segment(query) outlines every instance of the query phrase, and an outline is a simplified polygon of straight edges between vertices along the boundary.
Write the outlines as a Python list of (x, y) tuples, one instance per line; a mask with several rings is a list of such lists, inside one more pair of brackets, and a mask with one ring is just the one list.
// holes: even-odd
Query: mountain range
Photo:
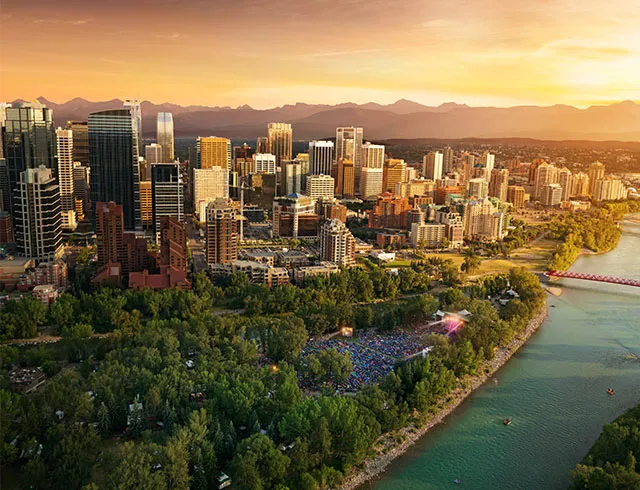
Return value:
[[(388, 105), (344, 103), (337, 105), (315, 105), (300, 103), (263, 110), (254, 109), (247, 105), (236, 107), (182, 106), (168, 103), (156, 104), (146, 101), (141, 103), (144, 136), (153, 137), (155, 133), (155, 120), (158, 112), (173, 112), (175, 136), (215, 135), (227, 137), (252, 139), (265, 135), (268, 122), (288, 122), (292, 124), (296, 140), (320, 139), (333, 136), (337, 126), (356, 126), (364, 128), (366, 138), (371, 140), (429, 138), (440, 139), (475, 138), (503, 138), (510, 137), (555, 140), (605, 140), (640, 141), (640, 105), (630, 101), (581, 109), (566, 105), (541, 106), (517, 106), (505, 108), (489, 107), (470, 107), (464, 104), (446, 103), (434, 108), (404, 99)], [(39, 101), (52, 108), (56, 124), (62, 126), (69, 120), (86, 120), (90, 112), (122, 107), (122, 99), (94, 102), (79, 97), (59, 105), (40, 96)]]

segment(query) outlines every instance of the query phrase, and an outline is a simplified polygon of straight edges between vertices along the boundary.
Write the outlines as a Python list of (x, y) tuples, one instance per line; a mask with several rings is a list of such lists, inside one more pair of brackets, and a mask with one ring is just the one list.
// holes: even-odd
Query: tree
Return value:
[(129, 440), (122, 445), (119, 453), (120, 459), (119, 463), (111, 474), (108, 487), (111, 490), (165, 490), (167, 487), (163, 472), (153, 469), (158, 464), (160, 464), (158, 460), (160, 452), (158, 447), (154, 445), (142, 444), (137, 445)]
[(479, 270), (482, 263), (481, 259), (478, 255), (474, 254), (466, 254), (463, 263), (461, 266), (461, 269), (463, 272), (471, 274)]
[(72, 324), (76, 316), (79, 304), (79, 300), (71, 294), (66, 293), (61, 295), (51, 307), (50, 309), (49, 316), (52, 322), (60, 327), (66, 327)]
[(63, 327), (61, 334), (62, 338), (62, 344), (65, 346), (69, 360), (76, 362), (85, 358), (88, 351), (86, 344), (93, 334), (93, 330), (90, 324), (82, 323), (78, 323), (68, 327)]
[(279, 450), (268, 436), (258, 433), (241, 441), (231, 464), (234, 482), (238, 488), (256, 490), (267, 488), (272, 488), (283, 481), (291, 460)]

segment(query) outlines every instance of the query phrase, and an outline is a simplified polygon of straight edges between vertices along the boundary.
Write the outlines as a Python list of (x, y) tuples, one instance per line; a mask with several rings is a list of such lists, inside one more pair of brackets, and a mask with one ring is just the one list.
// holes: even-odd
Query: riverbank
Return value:
[(432, 428), (440, 423), (458, 407), (469, 395), (494, 375), (527, 341), (531, 336), (544, 322), (548, 314), (547, 301), (540, 310), (529, 322), (526, 329), (517, 336), (506, 346), (498, 350), (493, 358), (483, 365), (481, 374), (461, 380), (456, 390), (447, 396), (436, 409), (434, 413), (430, 414), (402, 429), (381, 436), (376, 445), (379, 454), (365, 461), (364, 466), (345, 480), (339, 488), (341, 490), (353, 490), (384, 472), (391, 462), (403, 454)]

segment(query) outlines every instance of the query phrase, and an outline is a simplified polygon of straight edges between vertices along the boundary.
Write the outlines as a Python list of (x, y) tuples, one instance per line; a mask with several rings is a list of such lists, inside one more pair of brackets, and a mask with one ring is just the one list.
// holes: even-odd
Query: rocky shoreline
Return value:
[[(546, 319), (548, 312), (546, 301), (545, 305), (529, 322), (526, 329), (515, 338), (505, 347), (499, 350), (491, 361), (487, 361), (484, 365), (481, 374), (471, 377), (465, 378), (455, 391), (448, 395), (447, 399), (439, 405), (435, 414), (425, 416), (420, 427), (414, 423), (403, 429), (382, 436), (376, 445), (389, 449), (385, 452), (366, 461), (363, 467), (347, 478), (339, 488), (339, 490), (353, 490), (384, 472), (392, 461), (404, 453), (433, 427), (441, 422), (450, 414), (476, 389), (483, 384), (512, 357), (541, 325)], [(404, 439), (401, 443), (394, 442), (399, 435)]]

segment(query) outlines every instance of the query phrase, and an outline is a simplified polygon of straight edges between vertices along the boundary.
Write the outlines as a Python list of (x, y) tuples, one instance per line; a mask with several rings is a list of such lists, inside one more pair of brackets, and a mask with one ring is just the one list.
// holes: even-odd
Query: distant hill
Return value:
[[(173, 113), (176, 136), (213, 135), (252, 139), (266, 134), (266, 126), (270, 121), (291, 122), (294, 127), (294, 139), (301, 140), (334, 136), (336, 127), (353, 125), (364, 127), (366, 139), (403, 139), (426, 138), (446, 139), (463, 138), (503, 138), (507, 137), (561, 140), (613, 140), (640, 141), (640, 105), (627, 101), (605, 106), (592, 106), (584, 110), (562, 104), (548, 107), (530, 106), (518, 106), (506, 108), (486, 107), (471, 107), (450, 102), (436, 107), (425, 106), (412, 101), (402, 99), (390, 105), (345, 103), (337, 105), (314, 105), (299, 103), (260, 111), (246, 105), (236, 108), (225, 107), (183, 106), (168, 103), (156, 104), (146, 101), (142, 102), (144, 136), (152, 137), (155, 133), (155, 120), (158, 112), (167, 111)], [(87, 120), (88, 113), (123, 106), (120, 99), (96, 102), (78, 98), (59, 105), (40, 96), (40, 101), (53, 109), (55, 122), (61, 126), (68, 120)]]

